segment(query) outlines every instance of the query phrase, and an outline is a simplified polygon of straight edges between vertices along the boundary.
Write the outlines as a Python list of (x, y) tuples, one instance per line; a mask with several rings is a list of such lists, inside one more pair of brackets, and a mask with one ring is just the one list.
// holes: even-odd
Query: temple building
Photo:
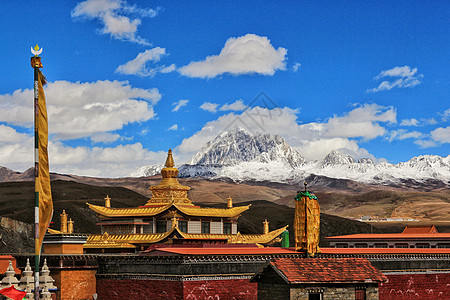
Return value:
[(144, 206), (129, 208), (112, 208), (110, 202), (111, 198), (106, 197), (104, 206), (95, 205), (87, 203), (90, 209), (97, 213), (100, 219), (101, 234), (90, 235), (84, 247), (85, 253), (108, 253), (139, 252), (156, 243), (174, 244), (249, 244), (268, 245), (280, 240), (279, 236), (288, 226), (269, 232), (268, 221), (264, 222), (262, 234), (241, 234), (238, 230), (237, 220), (242, 213), (250, 208), (251, 205), (234, 207), (230, 196), (227, 200), (227, 208), (205, 208), (194, 205), (188, 197), (189, 187), (181, 185), (177, 179), (179, 170), (175, 168), (171, 150), (169, 150), (165, 166), (161, 172), (162, 180), (158, 185), (149, 187), (153, 195)]

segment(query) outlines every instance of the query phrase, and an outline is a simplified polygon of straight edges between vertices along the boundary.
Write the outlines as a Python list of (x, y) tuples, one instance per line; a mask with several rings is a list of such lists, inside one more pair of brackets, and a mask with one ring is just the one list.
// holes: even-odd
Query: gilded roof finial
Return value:
[(71, 234), (73, 233), (74, 229), (74, 222), (70, 217), (70, 220), (68, 222), (68, 233)]
[(110, 202), (111, 198), (109, 196), (108, 194), (106, 198), (104, 198), (105, 202), (105, 207), (110, 207)]
[(306, 180), (304, 182), (305, 189), (305, 193), (307, 190), (307, 184), (308, 184)]
[(60, 213), (61, 221), (61, 225), (60, 229), (61, 233), (68, 233), (68, 227), (67, 229), (68, 221), (68, 216), (65, 211), (64, 209), (61, 215)]
[(269, 232), (269, 223), (266, 218), (265, 221), (263, 223), (263, 232), (264, 234), (268, 234)]
[(172, 151), (173, 150), (169, 149), (167, 158), (165, 163), (165, 167), (171, 168), (175, 166), (174, 161), (172, 155)]
[(233, 206), (233, 204), (231, 196), (230, 195), (227, 199), (227, 208), (232, 208)]

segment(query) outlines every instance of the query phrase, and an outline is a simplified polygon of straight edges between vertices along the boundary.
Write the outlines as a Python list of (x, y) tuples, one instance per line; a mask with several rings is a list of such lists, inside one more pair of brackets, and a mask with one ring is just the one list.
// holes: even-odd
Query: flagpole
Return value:
[(39, 69), (42, 65), (40, 59), (41, 59), (38, 55), (41, 51), (37, 52), (39, 48), (36, 44), (35, 50), (36, 52), (31, 51), (34, 55), (31, 59), (32, 66), (34, 69), (34, 123), (35, 127), (34, 146), (35, 144), (34, 159), (35, 163), (34, 167), (35, 181), (35, 225), (35, 255), (34, 292), (35, 300), (39, 300), (39, 269), (40, 261), (39, 224), (39, 191), (38, 187), (39, 181), (39, 141), (38, 126), (39, 104), (39, 94), (38, 90), (39, 80)]

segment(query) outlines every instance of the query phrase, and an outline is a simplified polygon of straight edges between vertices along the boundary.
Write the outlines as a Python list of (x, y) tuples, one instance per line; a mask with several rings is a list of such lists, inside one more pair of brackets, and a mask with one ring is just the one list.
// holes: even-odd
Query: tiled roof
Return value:
[(428, 226), (417, 226), (407, 225), (403, 231), (402, 234), (431, 234), (438, 233), (438, 232), (434, 225)]
[(321, 247), (321, 254), (365, 254), (450, 254), (450, 248), (325, 248)]
[(307, 283), (340, 282), (383, 282), (386, 278), (381, 272), (371, 265), (367, 259), (359, 258), (344, 258), (340, 259), (334, 258), (277, 258), (269, 264), (287, 283)]
[(160, 254), (168, 253), (178, 255), (253, 255), (276, 254), (297, 254), (299, 253), (285, 248), (275, 247), (268, 247), (264, 248), (252, 247), (241, 247), (205, 248), (191, 248), (183, 247), (177, 248), (172, 247), (168, 248), (157, 248), (149, 252), (150, 255), (153, 252)]
[(174, 207), (184, 214), (191, 216), (216, 217), (234, 217), (249, 209), (250, 205), (230, 208), (202, 208), (194, 206), (179, 205), (175, 204), (170, 204), (163, 206), (146, 206), (127, 208), (113, 208), (95, 205), (87, 203), (90, 209), (103, 216), (108, 217), (143, 217), (154, 216), (159, 214)]
[(389, 234), (353, 234), (349, 235), (337, 236), (326, 237), (326, 239), (331, 240), (335, 239), (338, 240), (344, 240), (365, 239), (369, 240), (382, 239), (398, 239), (399, 241), (407, 239), (450, 239), (450, 233), (393, 233)]
[(151, 244), (160, 242), (169, 237), (175, 235), (185, 239), (222, 240), (227, 239), (228, 243), (237, 244), (265, 244), (269, 243), (280, 235), (288, 226), (264, 234), (190, 234), (182, 232), (176, 226), (169, 231), (164, 233), (136, 234), (94, 234), (89, 236), (84, 248), (100, 248), (102, 244), (110, 246), (107, 248), (115, 248), (114, 245), (117, 245), (117, 249), (122, 243), (128, 244)]

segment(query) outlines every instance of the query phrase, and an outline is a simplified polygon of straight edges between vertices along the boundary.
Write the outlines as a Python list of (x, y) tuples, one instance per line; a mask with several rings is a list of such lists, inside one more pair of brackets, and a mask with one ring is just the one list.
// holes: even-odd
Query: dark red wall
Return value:
[(436, 273), (432, 274), (413, 274), (391, 275), (386, 275), (388, 282), (382, 283), (379, 288), (380, 300), (386, 300), (427, 299), (450, 299), (450, 273)]
[(185, 299), (207, 300), (211, 299), (218, 300), (226, 300), (230, 299), (241, 300), (257, 300), (257, 284), (244, 279), (240, 280), (220, 280), (198, 281), (179, 281), (120, 279), (97, 279), (97, 289), (98, 299), (118, 300), (129, 299), (137, 300), (146, 299), (172, 299), (176, 300)]
[(184, 299), (189, 300), (189, 299), (206, 300), (210, 299), (225, 300), (231, 299), (240, 300), (257, 300), (257, 282), (249, 282), (249, 280), (241, 279), (243, 280), (221, 280), (199, 281), (184, 281)]
[(101, 279), (97, 278), (97, 292), (99, 300), (119, 300), (128, 299), (132, 300), (155, 299), (161, 299), (176, 300), (183, 299), (182, 282), (178, 281), (148, 280), (113, 279)]

